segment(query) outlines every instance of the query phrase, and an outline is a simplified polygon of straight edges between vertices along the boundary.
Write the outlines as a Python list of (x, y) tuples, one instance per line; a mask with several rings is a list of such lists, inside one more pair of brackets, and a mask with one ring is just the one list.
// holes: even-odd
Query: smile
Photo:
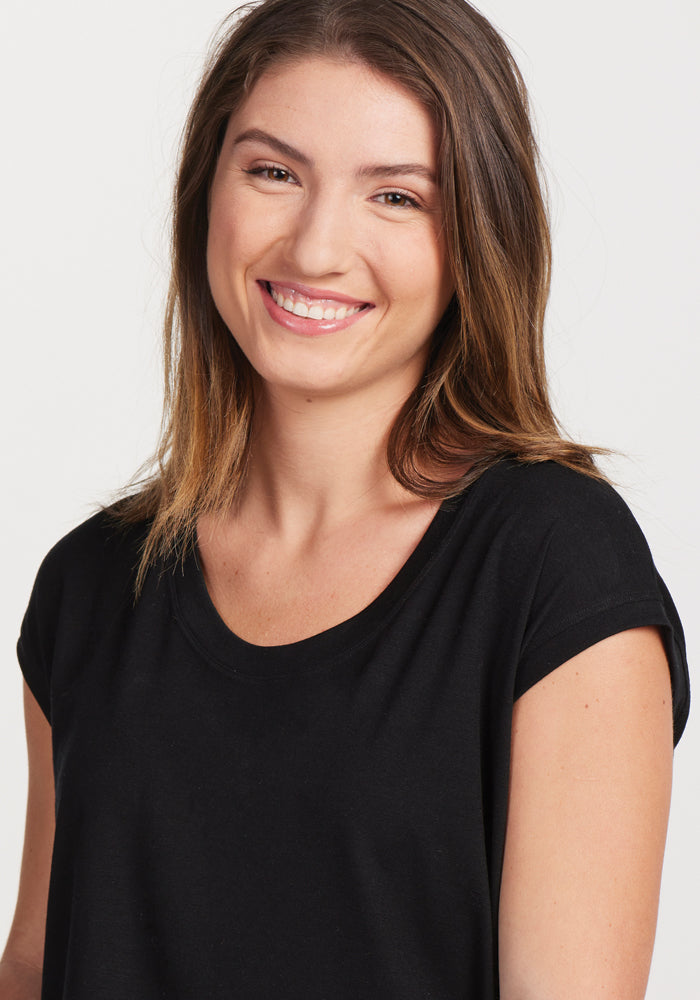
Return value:
[(337, 321), (352, 317), (361, 311), (370, 307), (369, 303), (345, 301), (321, 294), (317, 297), (307, 294), (294, 287), (275, 284), (268, 281), (265, 285), (270, 296), (277, 305), (288, 313), (301, 318), (317, 321)]

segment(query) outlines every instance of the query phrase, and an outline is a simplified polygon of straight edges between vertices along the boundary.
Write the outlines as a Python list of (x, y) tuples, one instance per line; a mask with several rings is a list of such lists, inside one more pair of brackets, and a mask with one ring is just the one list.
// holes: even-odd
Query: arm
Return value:
[(514, 705), (509, 806), (499, 917), (501, 1000), (643, 1000), (653, 948), (670, 797), (673, 744), (670, 678), (664, 649), (656, 629), (643, 627), (609, 637), (571, 659), (524, 693)]
[(0, 965), (0, 997), (4, 1000), (39, 1000), (41, 993), (41, 971), (43, 960), (45, 926), (51, 859), (54, 835), (54, 787), (51, 733), (50, 726), (25, 682), (24, 687), (24, 705), (28, 754), (28, 797), (24, 845), (21, 867), (18, 899), (7, 943)]

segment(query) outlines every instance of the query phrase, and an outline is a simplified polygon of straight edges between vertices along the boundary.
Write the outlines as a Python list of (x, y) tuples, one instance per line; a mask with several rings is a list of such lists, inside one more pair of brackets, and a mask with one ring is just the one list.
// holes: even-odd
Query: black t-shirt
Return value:
[(511, 718), (514, 699), (565, 660), (610, 634), (639, 625), (661, 625), (671, 666), (676, 741), (688, 715), (688, 677), (680, 622), (633, 516), (613, 489), (552, 463), (530, 466), (502, 461), (454, 501), (443, 504), (413, 554), (383, 593), (355, 617), (308, 639), (282, 646), (259, 648), (236, 637), (220, 619), (208, 596), (194, 550), (180, 567), (152, 569), (137, 603), (132, 586), (145, 526), (124, 531), (100, 513), (67, 535), (49, 552), (38, 574), (17, 648), (27, 682), (53, 726), (57, 821), (47, 924), (43, 1000), (232, 1000), (464, 1000), (497, 997), (497, 912), (506, 822)]

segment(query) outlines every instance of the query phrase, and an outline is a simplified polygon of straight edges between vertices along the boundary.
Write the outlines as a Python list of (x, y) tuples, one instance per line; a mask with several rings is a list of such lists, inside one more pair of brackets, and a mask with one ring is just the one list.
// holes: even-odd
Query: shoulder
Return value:
[(84, 582), (98, 578), (107, 574), (122, 573), (129, 574), (137, 565), (141, 548), (146, 536), (148, 526), (146, 522), (135, 525), (122, 525), (108, 509), (101, 509), (60, 538), (47, 553), (40, 566), (38, 577), (69, 585), (80, 579)]
[(607, 483), (551, 462), (526, 465), (513, 462), (504, 462), (493, 470), (486, 500), (498, 512), (496, 516), (508, 527), (509, 553), (513, 559), (520, 553), (524, 573), (536, 588), (534, 599), (548, 604), (554, 599), (577, 608), (658, 596), (658, 577), (648, 545), (641, 529), (623, 498)]
[(121, 525), (108, 510), (102, 509), (70, 531), (56, 542), (44, 557), (39, 567), (31, 594), (23, 631), (33, 619), (41, 619), (45, 624), (68, 608), (73, 620), (87, 609), (106, 599), (111, 594), (113, 599), (122, 599), (132, 592), (142, 546), (147, 533), (147, 523), (130, 526)]
[(659, 600), (660, 593), (658, 576), (645, 536), (623, 498), (608, 483), (551, 462), (528, 464), (507, 460), (487, 471), (477, 483), (472, 505), (471, 525), (482, 534), (484, 548), (501, 552), (501, 571), (517, 586), (519, 595), (533, 611), (551, 612), (556, 606), (560, 621), (604, 607), (640, 600)]
[(508, 574), (517, 581), (518, 597), (522, 603), (524, 627), (515, 693), (517, 697), (557, 666), (604, 638), (632, 628), (657, 625), (662, 632), (672, 673), (677, 738), (684, 727), (688, 702), (688, 672), (683, 631), (675, 606), (656, 568), (644, 534), (623, 498), (609, 484), (551, 462), (529, 465), (507, 461), (484, 473), (480, 498), (481, 509), (491, 512), (491, 541), (502, 534), (504, 578)]
[(27, 683), (47, 718), (51, 719), (51, 691), (54, 685), (57, 649), (70, 651), (67, 660), (81, 662), (84, 643), (122, 608), (128, 608), (133, 601), (135, 576), (147, 524), (122, 527), (107, 510), (102, 510), (63, 536), (46, 554), (38, 570), (23, 620), (17, 645), (18, 659)]
[(571, 469), (552, 461), (529, 463), (509, 459), (500, 462), (485, 473), (482, 479), (489, 480), (487, 490), (491, 500), (544, 522), (554, 520), (563, 515), (569, 516), (586, 517), (592, 513), (628, 520), (631, 515), (628, 506), (620, 495), (608, 482)]
[(532, 568), (545, 564), (547, 553), (549, 567), (575, 570), (583, 565), (595, 569), (595, 573), (619, 579), (621, 575), (641, 573), (648, 587), (655, 588), (655, 573), (648, 545), (640, 527), (625, 501), (610, 484), (553, 462), (526, 464), (509, 460), (500, 463), (483, 475), (478, 487), (477, 503), (486, 514), (492, 531), (506, 531), (510, 544), (530, 556)]

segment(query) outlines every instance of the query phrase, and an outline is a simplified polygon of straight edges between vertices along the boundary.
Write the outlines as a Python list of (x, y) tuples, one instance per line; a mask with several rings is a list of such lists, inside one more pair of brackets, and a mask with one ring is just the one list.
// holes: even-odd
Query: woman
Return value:
[(30, 797), (20, 897), (2, 968), (6, 990), (24, 998), (222, 997), (270, 998), (643, 997), (651, 955), (670, 788), (672, 749), (687, 719), (687, 674), (680, 623), (634, 520), (594, 466), (590, 449), (562, 440), (547, 399), (541, 331), (548, 284), (549, 241), (522, 81), (500, 37), (464, 0), (264, 1), (233, 27), (214, 53), (186, 126), (175, 204), (172, 295), (167, 321), (168, 417), (154, 475), (134, 494), (79, 527), (54, 547), (40, 569), (17, 647), (26, 687)]

